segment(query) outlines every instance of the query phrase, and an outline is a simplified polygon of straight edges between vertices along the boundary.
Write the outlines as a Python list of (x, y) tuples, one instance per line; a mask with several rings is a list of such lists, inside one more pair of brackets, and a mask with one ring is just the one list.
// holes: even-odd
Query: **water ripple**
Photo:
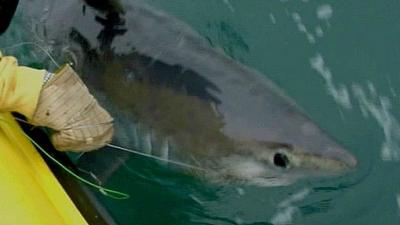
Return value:
[(381, 156), (382, 160), (387, 161), (396, 161), (400, 160), (400, 124), (391, 112), (391, 103), (389, 98), (385, 96), (380, 96), (376, 91), (372, 83), (368, 83), (368, 94), (362, 86), (356, 84), (352, 87), (355, 97), (358, 101), (364, 117), (372, 116), (376, 121), (383, 131), (385, 139), (381, 147)]
[(325, 81), (325, 84), (328, 92), (334, 99), (339, 105), (346, 109), (350, 109), (352, 107), (349, 93), (347, 89), (344, 85), (340, 85), (337, 87), (334, 83), (331, 71), (330, 70), (325, 64), (324, 60), (321, 54), (319, 53), (318, 53), (310, 59), (310, 63), (312, 68), (318, 72)]
[(310, 189), (305, 188), (288, 197), (288, 198), (284, 200), (278, 204), (278, 210), (276, 214), (272, 217), (271, 222), (272, 224), (277, 225), (283, 225), (292, 224), (292, 221), (295, 214), (299, 210), (297, 206), (294, 206), (294, 204), (301, 201), (307, 197), (310, 193)]

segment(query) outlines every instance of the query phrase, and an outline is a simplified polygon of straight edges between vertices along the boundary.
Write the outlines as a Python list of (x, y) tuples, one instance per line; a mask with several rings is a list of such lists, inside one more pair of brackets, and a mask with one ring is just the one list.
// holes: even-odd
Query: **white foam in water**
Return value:
[(270, 19), (273, 24), (276, 24), (276, 19), (274, 15), (275, 14), (270, 13), (269, 15)]
[(310, 42), (308, 43), (312, 43), (312, 44), (316, 42), (315, 39), (314, 35), (310, 33), (308, 33), (306, 34), (307, 40)]
[(239, 225), (243, 224), (244, 223), (242, 218), (241, 218), (238, 216), (237, 215), (234, 219), (235, 223)]
[(310, 190), (306, 188), (304, 189), (303, 189), (290, 196), (290, 197), (282, 201), (278, 206), (281, 207), (288, 207), (292, 205), (292, 204), (303, 200), (306, 196), (310, 194)]
[(275, 225), (283, 225), (292, 224), (292, 218), (295, 213), (296, 213), (297, 209), (296, 207), (288, 207), (283, 209), (278, 213), (271, 219), (271, 223)]
[(222, 0), (224, 4), (226, 4), (231, 11), (234, 12), (235, 12), (235, 10), (233, 6), (230, 2), (229, 0)]
[(381, 147), (381, 156), (382, 160), (387, 161), (396, 161), (400, 160), (400, 124), (390, 111), (391, 107), (391, 103), (388, 97), (383, 96), (379, 96), (374, 87), (370, 82), (368, 85), (368, 90), (369, 94), (359, 85), (353, 85), (353, 92), (358, 101), (364, 116), (367, 117), (370, 115), (374, 118), (382, 129), (385, 137), (385, 139)]
[(245, 194), (245, 190), (242, 188), (236, 188), (236, 190), (240, 196), (243, 196)]
[(298, 208), (292, 204), (299, 202), (303, 200), (310, 194), (310, 190), (308, 189), (303, 189), (298, 192), (290, 196), (289, 197), (278, 204), (278, 209), (277, 213), (273, 216), (270, 222), (275, 225), (283, 225), (292, 224), (293, 222), (293, 218), (296, 212), (298, 212)]
[(307, 30), (304, 24), (297, 24), (297, 27), (300, 32), (302, 32), (306, 33), (307, 31)]
[(189, 194), (189, 197), (194, 201), (200, 205), (204, 205), (204, 202), (194, 195), (193, 194)]
[(292, 13), (292, 17), (294, 21), (294, 22), (299, 23), (301, 23), (301, 18), (300, 14), (299, 14), (295, 12), (296, 13)]
[(316, 14), (317, 12), (317, 17), (322, 20), (329, 20), (332, 16), (333, 12), (332, 7), (328, 4), (322, 4), (324, 5), (320, 5), (317, 9)]
[(305, 34), (309, 43), (313, 44), (315, 43), (315, 39), (314, 35), (310, 32), (308, 30), (304, 23), (303, 24), (302, 19), (299, 13), (295, 12), (291, 14), (293, 21), (296, 23), (297, 27), (300, 32)]
[(316, 36), (319, 37), (323, 37), (324, 33), (321, 27), (319, 26), (318, 25), (315, 29)]
[(325, 64), (324, 60), (321, 54), (317, 53), (315, 56), (310, 59), (310, 63), (312, 68), (318, 72), (325, 81), (325, 84), (327, 88), (328, 92), (334, 99), (337, 103), (346, 109), (350, 109), (352, 106), (348, 90), (347, 89), (344, 85), (340, 85), (339, 87), (336, 87), (333, 81), (332, 74), (330, 70)]

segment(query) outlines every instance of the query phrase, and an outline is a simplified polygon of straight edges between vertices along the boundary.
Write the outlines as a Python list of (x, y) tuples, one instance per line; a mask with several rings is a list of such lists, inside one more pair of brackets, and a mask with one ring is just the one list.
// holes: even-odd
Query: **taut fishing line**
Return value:
[(205, 169), (195, 166), (177, 161), (172, 160), (156, 156), (148, 154), (132, 149), (125, 148), (117, 145), (112, 144), (108, 144), (105, 146), (115, 149), (117, 149), (135, 154), (153, 159), (161, 161), (166, 162), (173, 164), (191, 169), (201, 170), (205, 171)]

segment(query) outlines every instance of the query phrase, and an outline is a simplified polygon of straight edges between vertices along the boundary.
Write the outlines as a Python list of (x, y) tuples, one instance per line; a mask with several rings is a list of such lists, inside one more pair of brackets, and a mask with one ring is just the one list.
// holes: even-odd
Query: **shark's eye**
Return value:
[(273, 158), (273, 162), (275, 166), (283, 168), (287, 168), (289, 165), (289, 160), (287, 156), (285, 154), (281, 153), (276, 153)]

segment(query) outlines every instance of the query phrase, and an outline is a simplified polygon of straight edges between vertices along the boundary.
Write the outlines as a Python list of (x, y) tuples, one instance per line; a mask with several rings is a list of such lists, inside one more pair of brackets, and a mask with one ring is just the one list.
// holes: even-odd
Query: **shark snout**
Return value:
[(357, 163), (357, 159), (351, 154), (344, 149), (340, 147), (328, 147), (328, 149), (322, 153), (324, 157), (329, 158), (340, 161), (341, 162), (348, 168), (351, 169), (356, 167), (358, 162)]

